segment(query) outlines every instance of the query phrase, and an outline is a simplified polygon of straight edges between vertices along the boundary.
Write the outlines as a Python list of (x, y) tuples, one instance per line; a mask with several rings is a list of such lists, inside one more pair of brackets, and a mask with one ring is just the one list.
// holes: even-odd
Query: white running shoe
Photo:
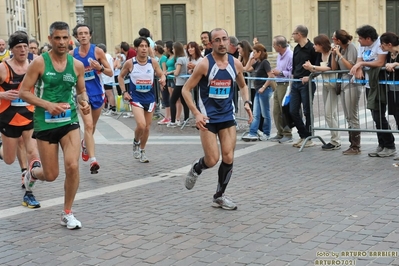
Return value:
[(133, 156), (135, 159), (139, 159), (140, 157), (140, 142), (137, 142), (133, 141)]
[(139, 159), (141, 163), (148, 163), (149, 161), (149, 160), (146, 156), (145, 150), (140, 150), (140, 159)]
[(75, 229), (79, 229), (83, 227), (82, 226), (81, 222), (74, 217), (73, 213), (67, 214), (63, 211), (61, 215), (61, 219), (60, 223), (62, 226), (66, 226), (67, 228), (71, 230)]
[(237, 209), (237, 205), (234, 203), (232, 199), (227, 196), (226, 196), (223, 194), (222, 196), (215, 199), (213, 201), (214, 204), (212, 206), (216, 208), (222, 208), (228, 210), (235, 210)]
[(186, 177), (185, 182), (185, 187), (189, 190), (191, 190), (194, 186), (196, 182), (199, 175), (199, 173), (198, 175), (194, 169), (194, 167), (198, 162), (199, 164), (199, 160), (195, 160), (192, 164), (192, 165)]

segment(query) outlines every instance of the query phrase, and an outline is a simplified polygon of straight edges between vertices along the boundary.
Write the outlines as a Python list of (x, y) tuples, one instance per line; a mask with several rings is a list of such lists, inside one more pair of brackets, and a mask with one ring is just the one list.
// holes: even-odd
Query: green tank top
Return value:
[(42, 107), (36, 107), (34, 114), (34, 130), (37, 132), (61, 127), (70, 124), (78, 123), (78, 118), (74, 99), (74, 95), (77, 78), (74, 69), (73, 57), (68, 54), (67, 57), (67, 63), (63, 72), (57, 72), (54, 68), (49, 54), (47, 53), (42, 54), (45, 65), (45, 69), (43, 74), (37, 82), (35, 86), (35, 95), (44, 100), (55, 103), (67, 103), (70, 105), (70, 109), (59, 115), (53, 116)]

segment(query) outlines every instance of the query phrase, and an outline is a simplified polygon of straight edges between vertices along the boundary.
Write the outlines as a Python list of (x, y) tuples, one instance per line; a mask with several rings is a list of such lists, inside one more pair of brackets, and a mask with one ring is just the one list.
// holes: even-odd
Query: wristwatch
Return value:
[(252, 106), (252, 102), (248, 100), (244, 102), (244, 107), (246, 103), (247, 105), (247, 103), (251, 106)]
[(104, 66), (101, 66), (101, 68), (100, 72), (104, 72), (105, 68), (104, 70)]

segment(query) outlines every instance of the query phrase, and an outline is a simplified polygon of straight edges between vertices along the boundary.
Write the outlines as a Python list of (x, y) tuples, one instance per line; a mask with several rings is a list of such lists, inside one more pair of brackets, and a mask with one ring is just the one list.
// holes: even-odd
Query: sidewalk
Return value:
[[(392, 158), (369, 158), (366, 153), (375, 149), (374, 135), (365, 135), (365, 143), (360, 156), (344, 156), (340, 153), (349, 144), (345, 140), (341, 151), (322, 152), (320, 142), (315, 141), (318, 145), (300, 152), (291, 145), (268, 142), (237, 142), (233, 176), (226, 192), (238, 203), (237, 212), (211, 208), (212, 199), (217, 183), (217, 167), (204, 171), (193, 190), (189, 191), (184, 188), (184, 178), (193, 160), (203, 155), (196, 129), (187, 134), (173, 135), (161, 128), (162, 132), (153, 129), (146, 152), (150, 160), (150, 164), (142, 164), (132, 158), (132, 144), (126, 140), (119, 144), (98, 144), (96, 157), (102, 165), (98, 175), (90, 175), (87, 163), (80, 162), (81, 182), (74, 206), (74, 213), (84, 226), (81, 230), (71, 231), (59, 225), (60, 213), (62, 209), (64, 172), (54, 183), (38, 183), (35, 192), (36, 198), (41, 202), (42, 208), (33, 210), (21, 206), (23, 192), (20, 188), (20, 176), (17, 164), (9, 166), (0, 161), (2, 181), (0, 192), (3, 197), (0, 203), (0, 265), (229, 265), (329, 265), (337, 252), (340, 265), (399, 265), (399, 199), (398, 168), (392, 167)], [(123, 119), (128, 128), (133, 128), (134, 119)], [(383, 251), (392, 253), (369, 253), (369, 251)], [(355, 253), (351, 251), (368, 251), (365, 253)]]

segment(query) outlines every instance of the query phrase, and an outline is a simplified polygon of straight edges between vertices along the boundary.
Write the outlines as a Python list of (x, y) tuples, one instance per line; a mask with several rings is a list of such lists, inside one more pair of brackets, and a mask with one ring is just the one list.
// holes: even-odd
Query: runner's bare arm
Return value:
[(160, 67), (158, 62), (156, 60), (152, 60), (152, 63), (154, 70), (155, 73), (159, 79), (159, 82), (162, 87), (164, 87), (166, 84), (166, 78), (163, 72)]
[(249, 118), (248, 123), (251, 123), (253, 119), (252, 112), (248, 103), (250, 99), (249, 96), (248, 88), (245, 82), (245, 80), (243, 74), (243, 68), (242, 64), (237, 60), (239, 59), (234, 59), (234, 62), (237, 74), (236, 78), (236, 82), (240, 90), (241, 96), (244, 102), (244, 107), (247, 113)]
[(124, 100), (128, 101), (132, 99), (131, 98), (130, 94), (126, 92), (126, 88), (124, 78), (127, 75), (133, 70), (133, 65), (132, 60), (127, 60), (124, 64), (120, 73), (118, 77), (118, 82), (122, 92), (122, 96)]
[(108, 76), (111, 77), (113, 76), (113, 72), (107, 60), (104, 52), (101, 48), (97, 47), (95, 49), (95, 56), (99, 64), (99, 66), (96, 65), (95, 69), (98, 71), (101, 71), (103, 67), (104, 68), (103, 73)]
[(88, 97), (86, 91), (84, 77), (84, 68), (83, 63), (75, 59), (74, 60), (74, 69), (77, 76), (76, 90), (77, 96), (77, 100), (80, 106), (80, 108), (83, 114), (86, 115), (90, 113), (90, 106), (88, 101)]
[(20, 86), (19, 93), (19, 97), (25, 101), (33, 105), (42, 107), (43, 108), (47, 109), (47, 106), (49, 102), (41, 99), (33, 94), (32, 94), (31, 90), (35, 85), (40, 76), (43, 75), (44, 69), (44, 61), (42, 56), (41, 56), (36, 59), (32, 61), (32, 62), (28, 67), (27, 71), (22, 82)]
[(124, 81), (124, 77), (131, 72), (133, 67), (132, 60), (127, 60), (124, 64), (118, 77), (118, 82), (122, 92), (126, 91), (126, 87)]
[(58, 115), (64, 112), (69, 106), (64, 103), (53, 103), (42, 99), (33, 94), (31, 91), (37, 81), (44, 73), (44, 61), (42, 55), (34, 60), (32, 62), (28, 67), (27, 71), (23, 80), (20, 86), (19, 93), (19, 97), (23, 100), (35, 106), (39, 106), (45, 109), (52, 115)]
[(191, 92), (198, 84), (202, 77), (206, 75), (208, 71), (208, 66), (209, 62), (207, 58), (205, 58), (198, 63), (189, 79), (187, 80), (182, 89), (182, 94), (191, 112), (195, 115), (199, 114), (200, 112), (195, 105), (195, 104), (192, 98)]
[[(5, 91), (1, 89), (0, 92), (0, 99), (10, 100), (14, 100), (18, 98), (19, 94), (17, 90), (11, 90)], [(6, 81), (7, 75), (7, 70), (5, 64), (0, 63), (0, 84), (1, 84)]]

